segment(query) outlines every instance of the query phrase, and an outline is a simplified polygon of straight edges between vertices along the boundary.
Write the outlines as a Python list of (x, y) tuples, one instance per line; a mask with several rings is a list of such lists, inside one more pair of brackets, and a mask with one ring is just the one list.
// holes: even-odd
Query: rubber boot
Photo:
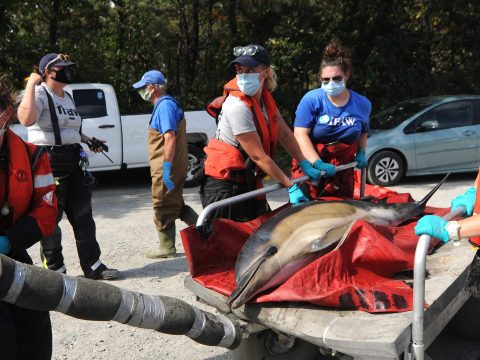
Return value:
[(188, 225), (192, 225), (196, 224), (198, 218), (198, 214), (191, 207), (187, 205), (183, 205), (182, 210), (180, 215), (180, 219)]
[(168, 258), (177, 256), (176, 255), (175, 240), (175, 226), (174, 224), (163, 230), (158, 230), (159, 246), (149, 251), (145, 255), (146, 257), (151, 259)]

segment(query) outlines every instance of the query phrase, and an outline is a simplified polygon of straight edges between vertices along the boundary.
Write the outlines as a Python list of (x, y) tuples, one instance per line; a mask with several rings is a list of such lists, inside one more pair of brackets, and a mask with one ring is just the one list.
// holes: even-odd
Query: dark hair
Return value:
[(10, 82), (5, 74), (0, 74), (0, 108), (2, 111), (7, 109), (10, 106), (14, 107), (15, 106), (15, 102), (16, 94)]
[(350, 53), (347, 49), (343, 47), (339, 39), (334, 37), (326, 46), (323, 52), (322, 59), (319, 71), (319, 76), (321, 76), (321, 72), (324, 67), (329, 66), (339, 66), (345, 74), (349, 74), (351, 78), (353, 71), (353, 69), (350, 57)]

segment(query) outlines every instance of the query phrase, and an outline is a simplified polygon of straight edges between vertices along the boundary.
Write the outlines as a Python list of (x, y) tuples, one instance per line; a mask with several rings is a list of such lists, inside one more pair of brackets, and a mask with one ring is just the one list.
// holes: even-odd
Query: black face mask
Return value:
[(60, 70), (53, 70), (56, 74), (55, 80), (61, 83), (67, 84), (71, 84), (72, 82), (73, 72), (72, 68), (63, 68)]

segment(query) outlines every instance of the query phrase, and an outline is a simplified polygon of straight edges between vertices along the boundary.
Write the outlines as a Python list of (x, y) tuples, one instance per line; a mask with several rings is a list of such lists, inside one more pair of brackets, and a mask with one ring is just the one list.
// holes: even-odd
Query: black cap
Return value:
[[(244, 65), (250, 68), (253, 68), (259, 65), (263, 65), (270, 66), (271, 63), (268, 52), (263, 46), (259, 45), (252, 44), (244, 47), (243, 48), (244, 49), (243, 54), (239, 55), (236, 59), (232, 61), (229, 65), (230, 66), (234, 64), (239, 64)], [(235, 47), (234, 52), (237, 48), (242, 49), (242, 47)], [(254, 55), (247, 55), (250, 51)]]

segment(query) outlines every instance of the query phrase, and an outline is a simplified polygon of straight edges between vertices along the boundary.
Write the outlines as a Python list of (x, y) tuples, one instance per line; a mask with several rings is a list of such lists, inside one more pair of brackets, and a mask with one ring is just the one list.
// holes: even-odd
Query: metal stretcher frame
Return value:
[[(217, 209), (235, 204), (255, 197), (261, 195), (278, 190), (279, 190), (285, 187), (281, 184), (278, 183), (273, 185), (259, 189), (235, 196), (215, 202), (206, 206), (200, 214), (195, 227), (199, 228), (207, 224), (208, 219), (210, 214)], [(337, 166), (335, 168), (337, 172), (352, 168), (356, 166), (358, 162), (353, 162), (348, 164)], [(362, 198), (365, 190), (366, 170), (362, 169), (362, 181), (360, 193)], [(292, 183), (300, 183), (310, 179), (306, 176), (303, 177), (292, 179)], [(322, 175), (326, 174), (322, 171)]]
[[(425, 289), (426, 259), (431, 239), (430, 235), (421, 235), (417, 244), (414, 261), (413, 301), (413, 311), (412, 334), (411, 353), (414, 360), (424, 360), (425, 355), (424, 334), (424, 313)], [(442, 217), (448, 221), (455, 218), (461, 217), (465, 212), (465, 207), (462, 206)]]
[[(410, 348), (406, 350), (405, 359), (412, 360), (425, 360), (424, 329), (424, 315), (425, 293), (426, 259), (428, 252), (431, 237), (427, 235), (421, 235), (416, 248), (414, 263), (413, 302), (411, 344)], [(277, 183), (273, 185), (213, 203), (204, 208), (199, 217), (196, 224), (196, 228), (201, 228), (208, 223), (208, 219), (210, 214), (217, 209), (231, 205), (264, 194), (284, 188), (283, 185)], [(461, 207), (443, 217), (446, 221), (462, 216), (465, 211), (465, 207)], [(366, 169), (361, 169), (360, 198), (364, 198), (366, 182)], [(348, 164), (337, 166), (335, 171), (340, 171), (357, 166), (356, 161)], [(296, 178), (291, 182), (298, 183), (308, 180), (307, 176)]]

